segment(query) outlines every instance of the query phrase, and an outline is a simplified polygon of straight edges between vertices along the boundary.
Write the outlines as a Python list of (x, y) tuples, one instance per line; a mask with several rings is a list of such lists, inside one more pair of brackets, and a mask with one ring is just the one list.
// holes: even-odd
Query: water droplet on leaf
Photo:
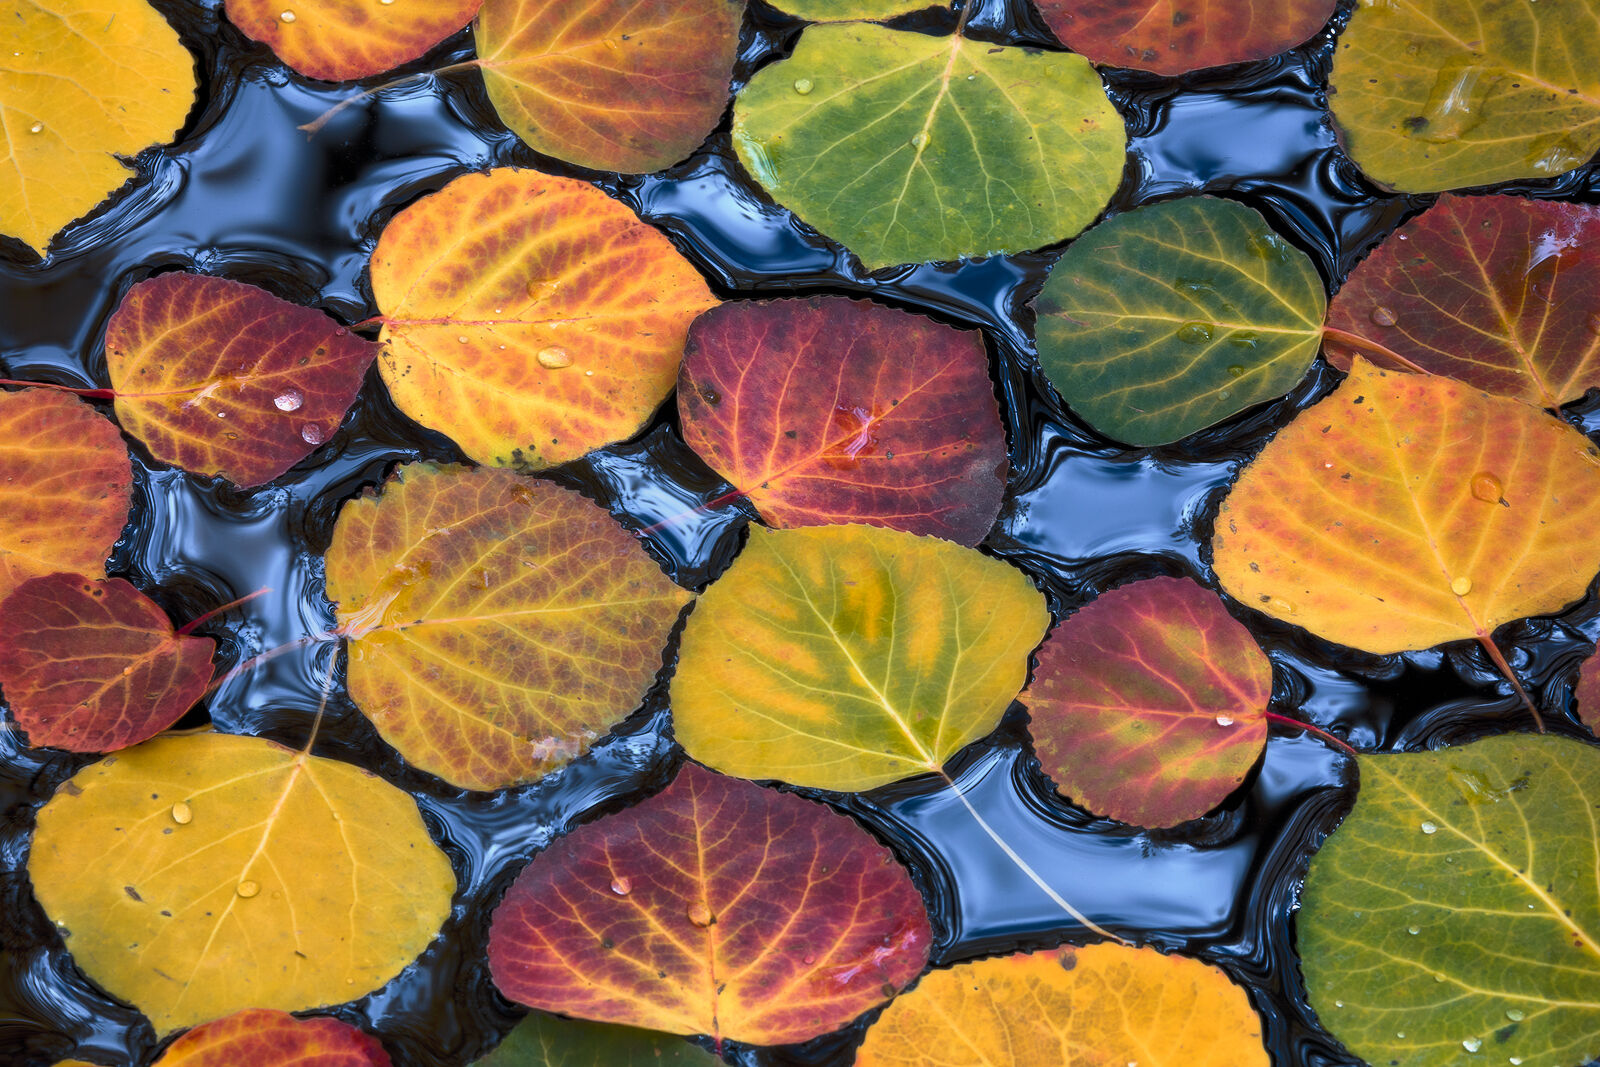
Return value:
[(243, 898), (251, 898), (257, 896), (261, 888), (257, 882), (249, 880), (244, 880), (239, 883), (236, 890), (237, 894)]
[(1465, 1050), (1469, 1052), (1476, 1052), (1480, 1050), (1482, 1046), (1482, 1040), (1476, 1037), (1464, 1039), (1461, 1044)]
[(1484, 104), (1504, 73), (1483, 63), (1481, 55), (1468, 54), (1454, 57), (1442, 64), (1429, 98), (1412, 133), (1418, 139), (1432, 143), (1453, 143), (1484, 120)]
[(320, 426), (310, 423), (302, 424), (299, 432), (301, 437), (305, 442), (314, 446), (319, 445), (325, 440), (325, 433)]
[(187, 825), (192, 821), (193, 817), (192, 809), (189, 804), (181, 801), (174, 804), (171, 809), (171, 816), (174, 821), (181, 825)]
[(1451, 583), (1451, 589), (1452, 593), (1459, 597), (1463, 597), (1469, 594), (1472, 588), (1472, 582), (1470, 578), (1464, 576), (1453, 579)]
[(1480, 472), (1473, 475), (1470, 484), (1470, 489), (1474, 498), (1487, 503), (1497, 503), (1503, 498), (1504, 488), (1503, 484), (1497, 476), (1489, 472)]
[(1407, 928), (1408, 934), (1415, 935), (1420, 935), (1420, 927), (1413, 925)]
[(631, 891), (631, 879), (623, 876), (614, 879), (611, 883), (611, 891), (618, 896), (627, 896)]
[(1215, 720), (1218, 726), (1226, 727), (1234, 725), (1234, 721), (1229, 715), (1219, 715), (1216, 716)]
[(1524, 1011), (1517, 1009), (1508, 1009), (1505, 1013), (1508, 1019), (1514, 1022), (1521, 1022), (1526, 1016)]
[(294, 11), (286, 10), (281, 13), (280, 20), (286, 23), (292, 23), (297, 19)]
[(1212, 323), (1197, 321), (1191, 321), (1182, 325), (1176, 332), (1177, 338), (1181, 341), (1192, 344), (1199, 344), (1208, 342), (1214, 337), (1214, 327)]
[(1438, 828), (1436, 824), (1430, 821), (1423, 821), (1420, 825), (1421, 832), (1427, 835), (1431, 835), (1437, 832)]
[(296, 389), (288, 389), (274, 398), (274, 404), (280, 411), (291, 412), (299, 409), (304, 404), (304, 395)]
[(928, 134), (924, 131), (920, 131), (912, 137), (911, 144), (918, 149), (924, 148), (928, 143), (929, 139)]
[(542, 367), (549, 369), (559, 369), (571, 366), (573, 361), (571, 356), (565, 349), (558, 347), (548, 347), (538, 351), (537, 360)]
[(811, 79), (807, 78), (801, 78), (794, 81), (793, 86), (794, 91), (802, 96), (810, 93), (814, 87)]
[(710, 910), (703, 902), (690, 905), (687, 911), (687, 918), (694, 925), (698, 927), (708, 927), (714, 920)]
[(1397, 317), (1393, 310), (1383, 305), (1378, 305), (1371, 310), (1369, 317), (1374, 324), (1384, 327), (1390, 327), (1396, 325)]
[(29, 127), (31, 133), (37, 134), (42, 132), (44, 128), (42, 122), (36, 122)]

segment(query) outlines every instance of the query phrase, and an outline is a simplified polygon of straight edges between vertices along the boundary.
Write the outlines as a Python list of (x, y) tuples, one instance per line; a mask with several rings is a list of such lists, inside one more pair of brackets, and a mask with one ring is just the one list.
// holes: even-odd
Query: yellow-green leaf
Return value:
[(814, 22), (857, 21), (879, 21), (937, 6), (940, 0), (771, 0), (773, 6), (791, 15)]

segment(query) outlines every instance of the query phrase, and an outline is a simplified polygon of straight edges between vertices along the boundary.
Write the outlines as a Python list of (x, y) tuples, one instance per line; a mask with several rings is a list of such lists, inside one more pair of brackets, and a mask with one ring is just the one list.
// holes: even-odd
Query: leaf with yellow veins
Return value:
[(42, 255), (51, 238), (66, 225), (91, 210), (133, 175), (122, 159), (173, 137), (183, 124), (195, 96), (194, 60), (165, 19), (145, 0), (0, 0), (0, 25), (5, 26), (5, 46), (0, 51), (0, 126), (4, 132), (5, 159), (0, 162), (0, 232), (19, 237)]
[(384, 321), (379, 370), (399, 408), (415, 420), (446, 434), (477, 462), (526, 470), (561, 463), (637, 432), (672, 392), (691, 320), (717, 303), (701, 277), (661, 233), (639, 221), (627, 208), (586, 183), (531, 171), (501, 169), (461, 177), (398, 214), (385, 229), (372, 259), (372, 285)]

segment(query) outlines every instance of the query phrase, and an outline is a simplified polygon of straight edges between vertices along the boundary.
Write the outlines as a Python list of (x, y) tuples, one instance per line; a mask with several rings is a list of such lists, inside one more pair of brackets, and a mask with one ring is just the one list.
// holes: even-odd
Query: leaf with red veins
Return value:
[(286, 0), (226, 0), (227, 18), (253, 39), (266, 43), (287, 66), (302, 74), (331, 82), (367, 78), (417, 59), (472, 20), (483, 0), (424, 0), (399, 4), (391, 0), (294, 0), (293, 18), (285, 17)]
[(156, 1062), (155, 1067), (242, 1067), (246, 1065), (271, 1065), (275, 1067), (390, 1067), (392, 1061), (376, 1038), (333, 1017), (297, 1018), (285, 1012), (265, 1009), (249, 1009), (192, 1028), (173, 1042)]

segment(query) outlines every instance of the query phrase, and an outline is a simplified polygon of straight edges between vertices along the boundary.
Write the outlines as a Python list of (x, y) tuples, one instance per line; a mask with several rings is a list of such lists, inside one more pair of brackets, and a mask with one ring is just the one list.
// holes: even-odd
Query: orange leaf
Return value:
[(380, 73), (418, 58), (471, 20), (484, 0), (416, 0), (397, 4), (395, 0), (226, 0), (226, 17), (253, 39), (266, 43), (289, 67), (310, 77), (331, 81), (356, 80)]
[(1581, 667), (1575, 693), (1575, 705), (1578, 716), (1593, 730), (1600, 726), (1600, 655), (1592, 655)]
[(244, 1067), (248, 1065), (279, 1067), (390, 1067), (391, 1060), (376, 1038), (333, 1017), (297, 1018), (285, 1012), (265, 1009), (250, 1009), (192, 1028), (173, 1042), (156, 1062), (155, 1067)]
[(412, 418), (449, 436), (477, 462), (528, 469), (564, 462), (638, 431), (671, 392), (691, 319), (717, 303), (704, 282), (663, 235), (638, 220), (628, 209), (588, 184), (531, 171), (501, 169), (461, 177), (398, 214), (384, 231), (372, 259), (372, 285), (384, 318), (381, 372), (398, 406)]
[(147, 740), (183, 716), (203, 696), (211, 677), (212, 638), (177, 635), (165, 613), (139, 590), (122, 579), (91, 580), (75, 574), (58, 573), (28, 580), (0, 602), (0, 688), (31, 744), (85, 752), (111, 751)]
[(158, 460), (199, 473), (220, 475), (245, 488), (279, 477), (334, 432), (354, 398), (377, 348), (317, 310), (293, 304), (253, 286), (209, 276), (170, 272), (141, 282), (130, 290), (106, 326), (105, 347), (117, 414), (125, 429), (144, 443)]
[(1490, 396), (1447, 378), (1385, 372), (1357, 358), (1345, 383), (1282, 430), (1243, 471), (1215, 520), (1214, 567), (1225, 591), (1247, 605), (1346, 645), (1382, 655), (1472, 637), (1484, 640), (1497, 625), (1532, 614), (1557, 611), (1580, 597), (1600, 566), (1600, 453), (1578, 430), (1519, 400)]
[(1040, 13), (1062, 42), (1099, 65), (1130, 68), (1170, 75), (1226, 64), (1265, 59), (1307, 40), (1323, 27), (1334, 13), (1337, 0), (1039, 0)]

